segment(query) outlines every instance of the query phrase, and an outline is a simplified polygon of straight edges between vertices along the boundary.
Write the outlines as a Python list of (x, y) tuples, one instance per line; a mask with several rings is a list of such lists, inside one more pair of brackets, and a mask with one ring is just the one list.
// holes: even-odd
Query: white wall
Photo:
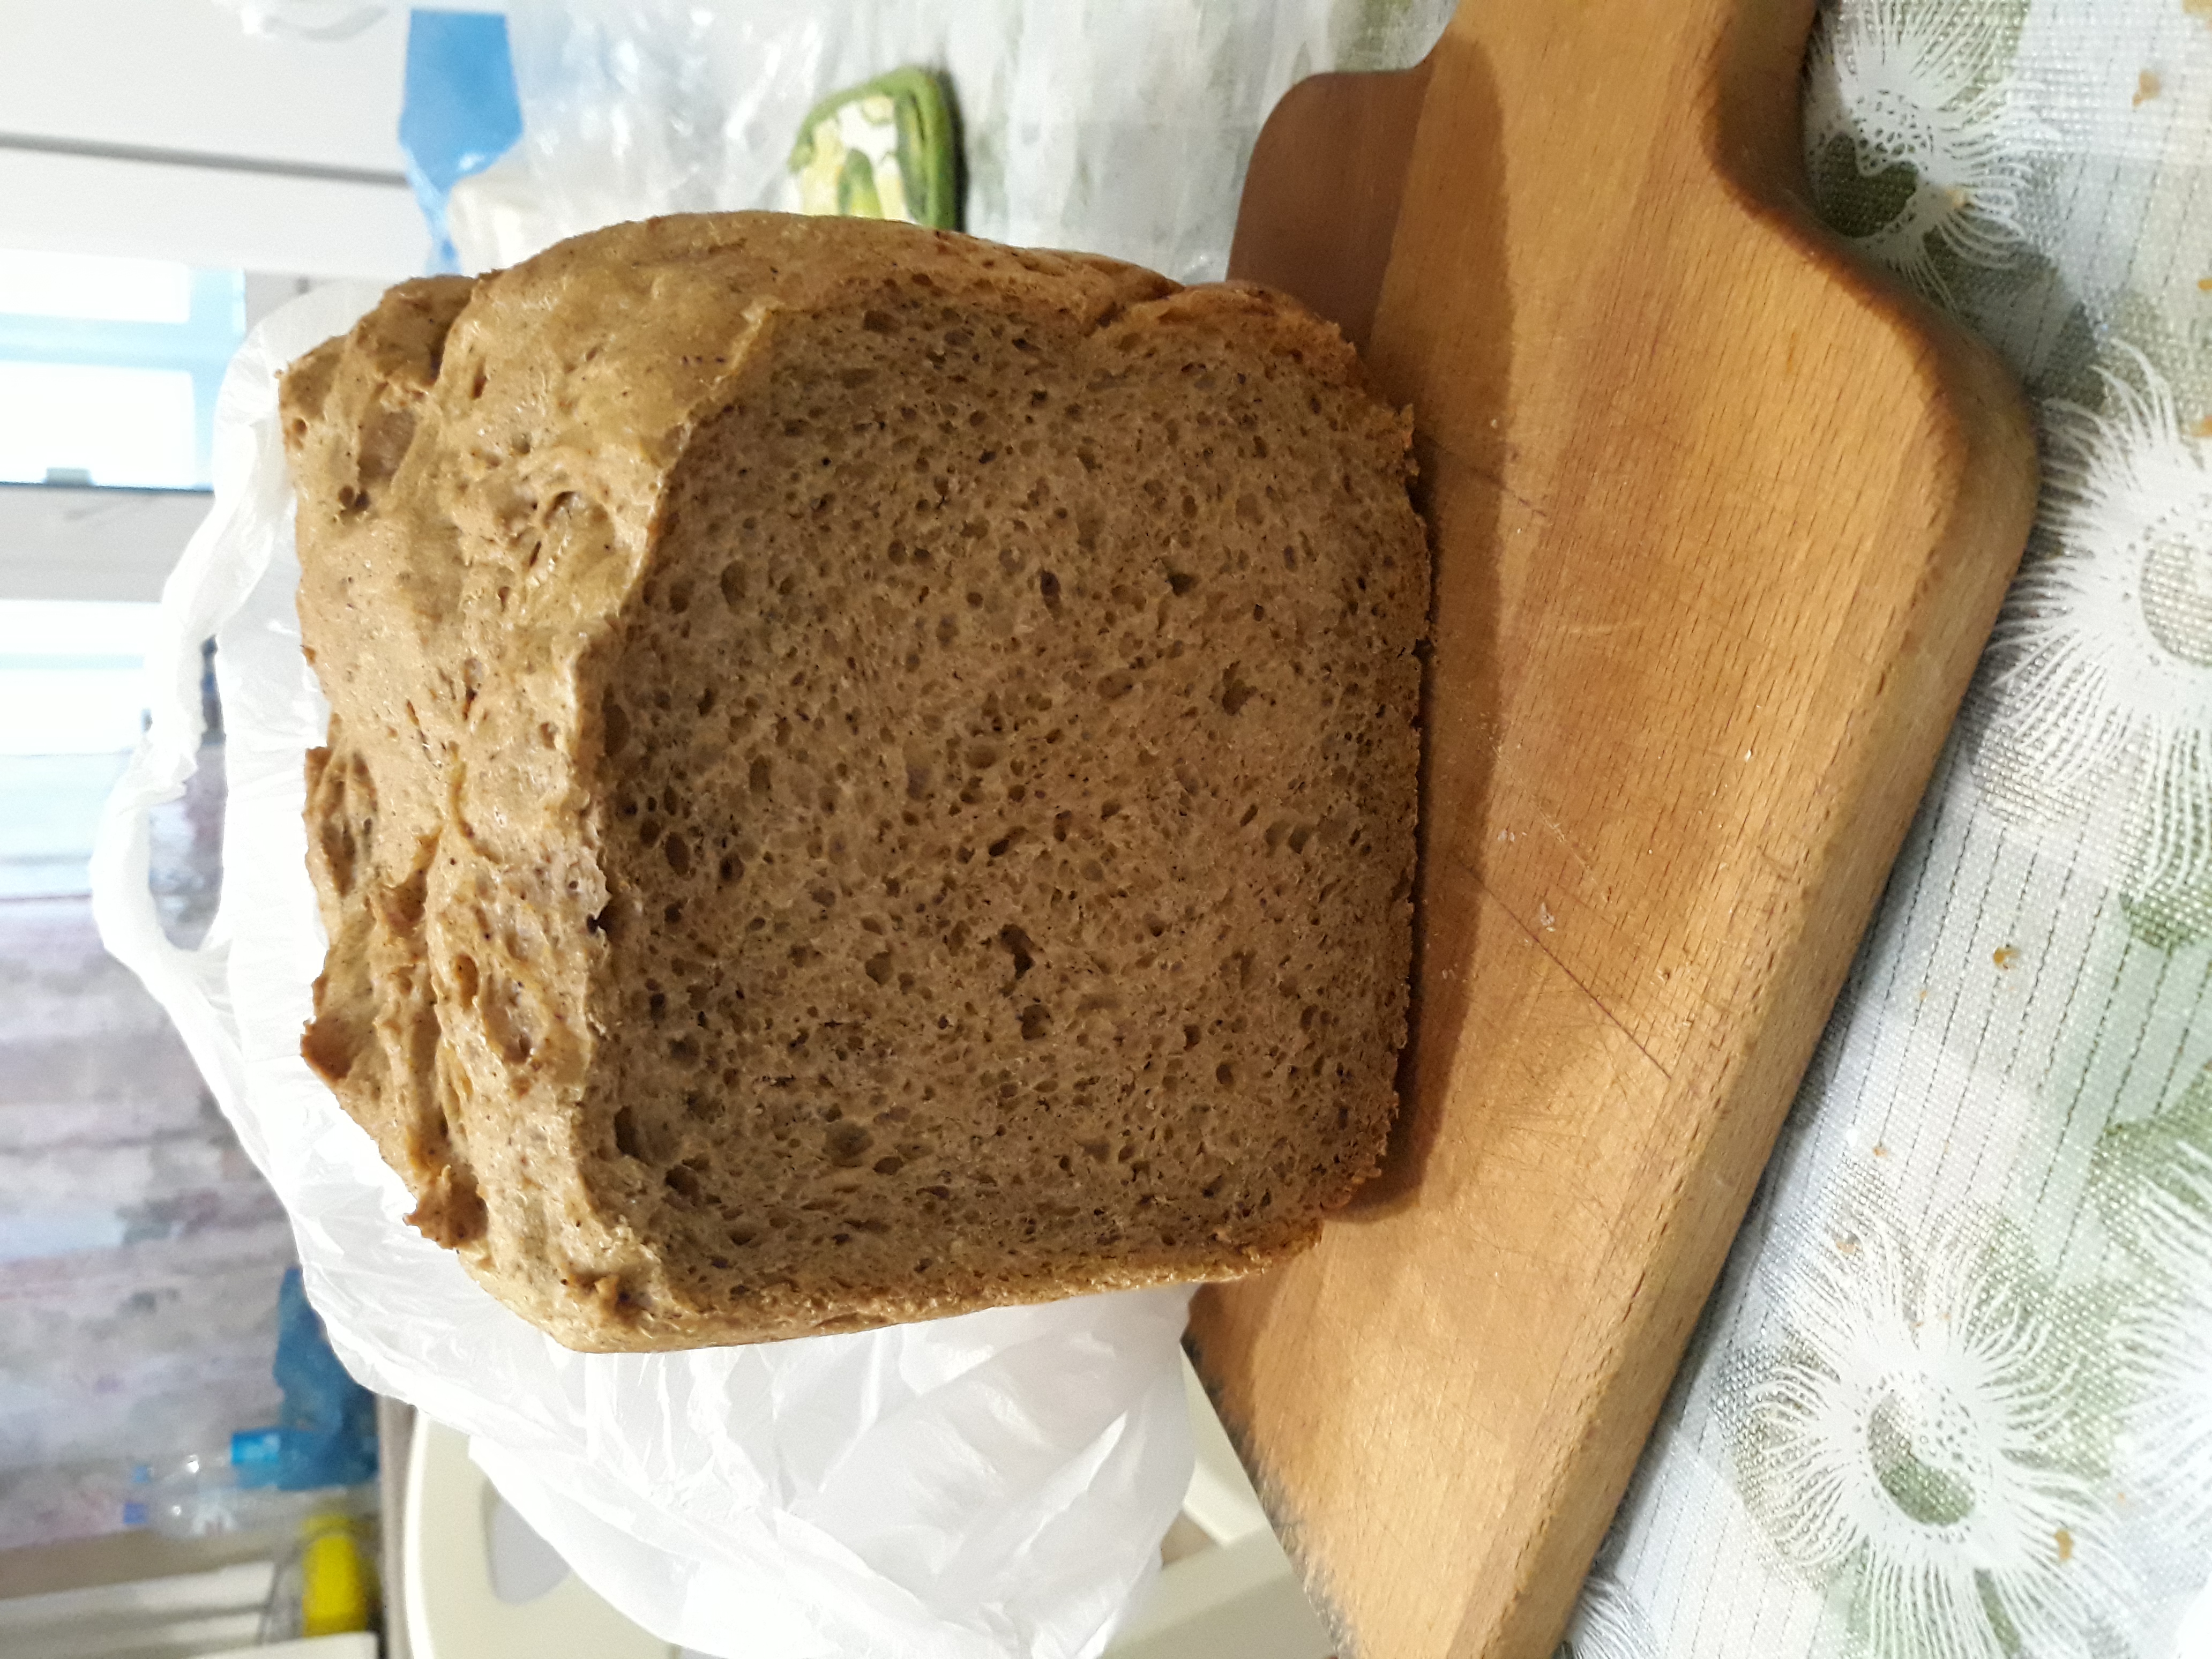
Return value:
[(420, 272), (428, 238), (402, 177), (398, 141), (407, 8), (395, 5), (362, 33), (341, 42), (246, 34), (214, 0), (0, 0), (0, 246), (174, 258), (198, 264), (392, 279)]

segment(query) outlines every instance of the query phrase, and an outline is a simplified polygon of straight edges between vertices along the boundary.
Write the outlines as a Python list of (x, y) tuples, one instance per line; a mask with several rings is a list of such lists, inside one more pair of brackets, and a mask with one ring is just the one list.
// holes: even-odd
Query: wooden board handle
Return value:
[(1362, 340), (1378, 385), (1413, 410), (1437, 579), (1427, 700), (1415, 1027), (1389, 1168), (1310, 1255), (1257, 1280), (1201, 1291), (1192, 1326), (1200, 1366), (1348, 1651), (1399, 1659), (1549, 1659), (1831, 1006), (2018, 559), (2035, 495), (2027, 409), (1996, 358), (1924, 306), (1854, 265), (1806, 210), (1796, 106), (1810, 3), (1469, 0), (1420, 71), (1367, 82), (1336, 76), (1295, 90), (1261, 135), (1231, 268), (1297, 292)]

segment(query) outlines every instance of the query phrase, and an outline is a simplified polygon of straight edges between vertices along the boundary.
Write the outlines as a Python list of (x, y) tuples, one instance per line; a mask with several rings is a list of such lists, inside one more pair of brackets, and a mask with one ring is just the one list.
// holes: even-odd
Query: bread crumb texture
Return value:
[(744, 214), (669, 218), (594, 232), (493, 276), (413, 281), (289, 371), (283, 408), (296, 489), (304, 638), (334, 712), (308, 767), (310, 867), (331, 945), (302, 1051), (414, 1192), (414, 1222), (525, 1318), (579, 1349), (663, 1349), (841, 1331), (1073, 1293), (1242, 1274), (1304, 1247), (1382, 1155), (1406, 1023), (1426, 543), (1408, 500), (1408, 424), (1372, 394), (1337, 332), (1282, 297), (1241, 284), (1183, 289), (1135, 267), (885, 223)]

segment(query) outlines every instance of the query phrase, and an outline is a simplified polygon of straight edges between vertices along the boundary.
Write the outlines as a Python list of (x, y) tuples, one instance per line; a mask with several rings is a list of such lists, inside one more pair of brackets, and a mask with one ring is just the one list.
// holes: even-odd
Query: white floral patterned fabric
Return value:
[(1807, 63), (1804, 145), (1817, 205), (1832, 228), (1996, 344), (2038, 407), (2045, 470), (2041, 511), (2019, 579), (1741, 1236), (1560, 1651), (1565, 1659), (2122, 1659), (2212, 1654), (2212, 0), (1830, 0)]

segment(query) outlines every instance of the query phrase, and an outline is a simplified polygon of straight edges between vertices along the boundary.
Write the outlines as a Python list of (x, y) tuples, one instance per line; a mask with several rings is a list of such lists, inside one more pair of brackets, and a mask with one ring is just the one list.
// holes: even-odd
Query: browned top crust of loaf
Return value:
[(303, 635), (334, 712), (309, 768), (309, 862), (331, 947), (302, 1051), (415, 1194), (415, 1222), (521, 1316), (577, 1349), (663, 1349), (838, 1331), (1078, 1292), (1240, 1274), (1303, 1248), (1381, 1156), (1406, 1018), (1426, 544), (1407, 498), (1408, 423), (1373, 396), (1337, 331), (1283, 297), (1243, 284), (1183, 289), (1135, 267), (879, 222), (740, 214), (668, 218), (593, 232), (490, 277), (413, 281), (289, 371), (283, 408), (297, 495)]

